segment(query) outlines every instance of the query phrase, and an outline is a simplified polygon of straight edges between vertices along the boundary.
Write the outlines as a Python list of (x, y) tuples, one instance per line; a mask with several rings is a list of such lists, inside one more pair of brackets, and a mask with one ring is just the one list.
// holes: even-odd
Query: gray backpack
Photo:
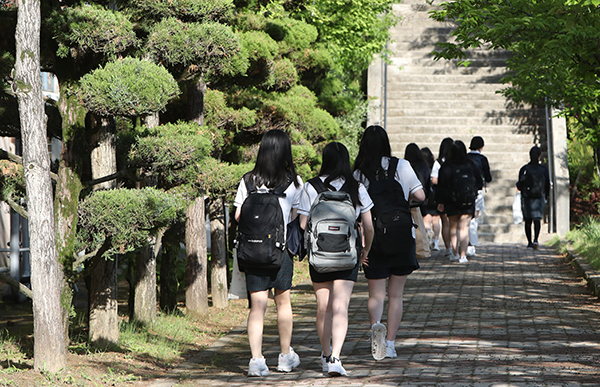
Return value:
[(330, 191), (324, 184), (318, 176), (307, 181), (314, 187), (318, 194), (311, 207), (305, 235), (305, 243), (309, 259), (309, 263), (318, 273), (325, 273), (351, 269), (355, 267), (361, 248), (361, 239), (359, 235), (356, 213), (349, 194), (343, 191), (344, 187), (337, 191)]

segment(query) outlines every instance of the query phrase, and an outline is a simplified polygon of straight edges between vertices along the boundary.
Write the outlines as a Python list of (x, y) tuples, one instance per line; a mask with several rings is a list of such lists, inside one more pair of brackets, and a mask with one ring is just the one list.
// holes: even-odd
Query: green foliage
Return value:
[(149, 237), (159, 229), (170, 225), (184, 217), (186, 205), (186, 199), (152, 188), (144, 188), (142, 189), (118, 189), (93, 192), (81, 202), (79, 208), (78, 251), (85, 249), (89, 251), (99, 248), (107, 238), (111, 238), (111, 248), (104, 254), (108, 257), (117, 253), (123, 254), (140, 248), (146, 245)]
[[(205, 126), (211, 126), (217, 128), (230, 128), (236, 131), (242, 128), (250, 127), (256, 123), (256, 112), (244, 107), (238, 110), (232, 108), (227, 105), (226, 96), (223, 92), (216, 90), (208, 89), (205, 95), (204, 104)], [(216, 147), (223, 144), (215, 144)]]
[(293, 10), (292, 14), (307, 21), (318, 29), (319, 41), (326, 43), (333, 56), (338, 73), (350, 80), (356, 79), (370, 64), (373, 60), (374, 55), (387, 52), (386, 45), (390, 38), (390, 28), (398, 23), (398, 18), (392, 10), (393, 4), (399, 2), (394, 0), (355, 0), (351, 1), (329, 0), (321, 0), (317, 2), (305, 0)]
[(225, 21), (231, 17), (234, 6), (232, 0), (212, 0), (208, 1), (188, 0), (130, 0), (131, 7), (141, 15), (156, 19), (169, 18), (173, 17), (185, 21), (195, 22), (218, 21)]
[(110, 62), (94, 71), (83, 76), (80, 81), (81, 87), (79, 93), (85, 107), (96, 114), (104, 116), (139, 116), (162, 110), (168, 102), (179, 94), (179, 88), (172, 75), (164, 68), (151, 62), (132, 58), (126, 58), (122, 60)]
[(8, 160), (0, 160), (0, 199), (5, 201), (9, 198), (18, 202), (25, 197), (25, 184), (22, 164), (13, 162)]
[(211, 73), (222, 74), (236, 74), (246, 70), (248, 64), (235, 55), (241, 50), (240, 39), (229, 26), (214, 22), (200, 23), (185, 23), (174, 18), (161, 20), (151, 28), (146, 48), (160, 61), (171, 67), (185, 67), (190, 74), (198, 73), (203, 76)]
[(593, 149), (586, 142), (576, 137), (569, 140), (568, 147), (568, 163), (570, 180), (572, 184), (576, 184), (576, 188), (580, 196), (584, 200), (600, 203), (600, 179), (595, 171), (594, 154)]
[(316, 41), (318, 34), (317, 29), (312, 25), (306, 23), (300, 20), (293, 19), (288, 17), (276, 18), (268, 19), (265, 26), (265, 31), (276, 41), (281, 45), (281, 51), (285, 53), (294, 50), (301, 50), (308, 49), (312, 43)]
[(589, 216), (584, 218), (580, 226), (579, 226), (567, 233), (567, 239), (571, 242), (574, 249), (577, 253), (586, 258), (593, 267), (600, 270), (600, 219)]
[(66, 57), (70, 55), (75, 58), (79, 57), (89, 52), (100, 53), (109, 57), (113, 57), (131, 47), (135, 47), (138, 43), (132, 24), (124, 13), (108, 10), (98, 5), (92, 4), (86, 4), (75, 7), (55, 10), (48, 21), (51, 26), (54, 38), (58, 43), (58, 49), (57, 53), (59, 57)]
[(267, 88), (267, 89), (279, 91), (286, 90), (297, 84), (298, 80), (298, 74), (294, 64), (291, 60), (284, 58), (284, 59), (273, 61), (270, 67), (270, 71), (266, 81), (263, 83), (263, 87)]
[(195, 183), (200, 172), (200, 162), (209, 156), (213, 149), (214, 144), (220, 144), (221, 140), (216, 133), (210, 132), (207, 127), (202, 127), (194, 123), (180, 122), (176, 124), (167, 124), (149, 129), (145, 128), (140, 131), (140, 135), (137, 140), (132, 146), (129, 155), (130, 162), (134, 165), (141, 165), (143, 174), (157, 181), (159, 187), (168, 189), (175, 186)]
[(552, 106), (565, 109), (564, 114), (578, 119), (586, 129), (582, 134), (595, 146), (600, 145), (600, 108), (596, 102), (600, 96), (600, 57), (596, 55), (600, 33), (600, 13), (595, 5), (587, 1), (566, 0), (534, 2), (523, 0), (507, 2), (501, 0), (485, 1), (460, 0), (441, 4), (441, 10), (432, 12), (432, 18), (439, 21), (453, 21), (457, 26), (452, 35), (457, 40), (439, 44), (439, 51), (435, 52), (436, 58), (461, 59), (468, 65), (466, 50), (486, 45), (494, 49), (510, 50), (512, 57), (506, 61), (511, 73), (502, 80), (509, 85), (502, 92), (517, 101), (537, 102), (543, 98)]
[(239, 183), (244, 173), (252, 169), (254, 165), (244, 164), (234, 164), (224, 163), (212, 158), (205, 158), (201, 166), (201, 172), (197, 177), (197, 184), (199, 188), (213, 197), (222, 195), (226, 195), (226, 200), (233, 201)]
[(257, 61), (261, 60), (265, 61), (269, 61), (273, 60), (279, 49), (277, 42), (270, 37), (266, 32), (260, 31), (249, 31), (242, 34), (241, 35), (242, 44), (247, 56), (250, 61)]

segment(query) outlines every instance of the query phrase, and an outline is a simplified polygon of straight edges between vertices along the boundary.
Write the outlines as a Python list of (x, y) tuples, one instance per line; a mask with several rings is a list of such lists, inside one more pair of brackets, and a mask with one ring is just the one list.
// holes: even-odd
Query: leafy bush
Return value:
[(573, 138), (569, 140), (568, 149), (568, 165), (571, 182), (579, 192), (583, 200), (600, 203), (600, 180), (598, 176), (595, 172), (593, 149), (585, 142), (577, 138)]
[(270, 90), (282, 91), (290, 88), (298, 83), (298, 74), (294, 64), (291, 60), (285, 58), (280, 60), (276, 60), (271, 63), (269, 75), (263, 86)]
[(85, 107), (93, 113), (104, 116), (140, 116), (162, 110), (168, 102), (179, 94), (179, 88), (173, 76), (163, 67), (150, 62), (134, 58), (127, 58), (111, 62), (83, 76), (80, 81), (81, 88), (79, 94)]
[(55, 39), (58, 43), (58, 49), (57, 53), (60, 58), (69, 56), (77, 57), (88, 52), (100, 53), (112, 57), (119, 53), (123, 52), (130, 47), (135, 47), (138, 43), (132, 24), (124, 13), (107, 10), (98, 5), (88, 4), (76, 7), (60, 9), (53, 12), (50, 21)]
[(241, 43), (239, 38), (229, 26), (213, 22), (201, 23), (185, 23), (174, 18), (170, 18), (161, 21), (151, 28), (147, 46), (149, 50), (168, 66), (194, 67), (187, 70), (193, 73), (198, 73), (205, 75), (212, 72), (228, 74), (243, 73), (248, 65), (241, 59), (235, 56), (241, 49)]
[(280, 43), (283, 53), (292, 50), (301, 50), (308, 49), (312, 43), (316, 41), (318, 34), (316, 27), (299, 20), (288, 18), (283, 18), (279, 19), (271, 19), (266, 23), (265, 30), (272, 38)]
[(600, 271), (600, 219), (590, 216), (583, 218), (582, 224), (569, 232), (566, 237), (570, 242), (571, 240), (574, 249), (577, 253), (586, 258), (591, 265)]
[(216, 21), (229, 19), (232, 15), (232, 11), (234, 7), (232, 0), (212, 0), (208, 1), (188, 0), (155, 0), (151, 1), (145, 0), (131, 0), (131, 4), (139, 13), (156, 19), (174, 17), (184, 21)]
[(276, 41), (271, 38), (268, 34), (262, 31), (250, 31), (242, 34), (242, 44), (249, 60), (255, 61), (262, 60), (271, 61), (277, 54), (279, 48)]
[(146, 245), (149, 237), (159, 229), (167, 226), (185, 217), (186, 202), (183, 198), (149, 187), (141, 189), (118, 189), (92, 192), (79, 206), (78, 245), (76, 251), (86, 250), (92, 251), (100, 247), (107, 238), (111, 238), (111, 248), (104, 254), (108, 256), (117, 253), (126, 253), (140, 248)]

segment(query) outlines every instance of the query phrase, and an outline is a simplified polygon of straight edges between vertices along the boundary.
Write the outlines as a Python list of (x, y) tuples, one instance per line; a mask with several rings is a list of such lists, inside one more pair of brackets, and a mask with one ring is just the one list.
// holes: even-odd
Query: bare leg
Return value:
[(402, 319), (403, 313), (403, 291), (408, 275), (401, 276), (391, 275), (388, 281), (388, 303), (387, 326), (387, 341), (394, 341)]
[(440, 216), (438, 215), (432, 215), (432, 229), (434, 232), (434, 240), (439, 240), (441, 229)]
[(281, 353), (288, 354), (291, 343), (293, 324), (293, 317), (290, 296), (290, 289), (284, 291), (276, 289), (275, 292), (275, 301), (277, 308), (277, 320), (280, 343), (281, 349)]
[(329, 356), (331, 352), (332, 318), (331, 295), (333, 288), (333, 282), (317, 283), (313, 283), (316, 297), (317, 305), (316, 325), (319, 338), (322, 348), (323, 356)]
[(459, 249), (460, 257), (465, 257), (466, 255), (467, 247), (469, 243), (469, 226), (472, 216), (473, 215), (467, 214), (462, 214), (457, 218), (458, 224), (458, 229)]
[(335, 358), (339, 358), (345, 339), (348, 327), (348, 308), (354, 284), (354, 282), (349, 280), (335, 280), (333, 283), (333, 288), (331, 304), (332, 318), (332, 350), (331, 355)]
[(460, 215), (454, 215), (449, 217), (449, 225), (450, 241), (452, 249), (453, 254), (458, 257), (458, 228)]
[(252, 356), (254, 358), (262, 358), (262, 343), (264, 319), (268, 301), (268, 291), (259, 291), (257, 292), (251, 292), (251, 309), (249, 313), (247, 325), (248, 335)]
[(451, 227), (449, 217), (445, 214), (441, 214), (440, 216), (442, 225), (442, 229), (441, 231), (443, 240), (446, 248), (453, 248), (453, 246), (451, 242)]
[(368, 279), (369, 294), (368, 305), (368, 310), (370, 321), (371, 326), (377, 322), (381, 320), (383, 312), (384, 307), (384, 303), (386, 295), (386, 279)]

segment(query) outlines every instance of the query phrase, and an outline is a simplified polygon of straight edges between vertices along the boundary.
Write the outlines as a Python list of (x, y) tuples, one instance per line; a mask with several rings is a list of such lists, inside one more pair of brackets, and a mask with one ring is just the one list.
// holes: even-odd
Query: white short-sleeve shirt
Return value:
[[(300, 205), (297, 210), (299, 214), (308, 216), (312, 205), (318, 194), (316, 190), (311, 184), (307, 182), (304, 185), (300, 201)], [(372, 200), (368, 194), (366, 189), (363, 184), (359, 183), (358, 192), (358, 197), (361, 204), (356, 207), (356, 217), (358, 218), (361, 214), (370, 210), (373, 206)], [(341, 177), (330, 182), (330, 183), (337, 191), (341, 188), (345, 182), (345, 178)], [(320, 176), (319, 178), (324, 182), (327, 176)]]
[(434, 178), (438, 178), (439, 176), (439, 171), (441, 167), (441, 166), (440, 162), (436, 159), (434, 162), (431, 172), (430, 177)]
[[(300, 197), (303, 190), (302, 186), (303, 182), (299, 175), (296, 177), (299, 184), (297, 188), (292, 182), (284, 192), (286, 197), (279, 197), (279, 203), (283, 212), (284, 220), (287, 236), (287, 225), (291, 220), (291, 210), (299, 207), (300, 201)], [(241, 207), (248, 194), (248, 193), (243, 177), (238, 186), (238, 189), (234, 201), (234, 206), (238, 208)], [(268, 189), (264, 185), (258, 189)]]

